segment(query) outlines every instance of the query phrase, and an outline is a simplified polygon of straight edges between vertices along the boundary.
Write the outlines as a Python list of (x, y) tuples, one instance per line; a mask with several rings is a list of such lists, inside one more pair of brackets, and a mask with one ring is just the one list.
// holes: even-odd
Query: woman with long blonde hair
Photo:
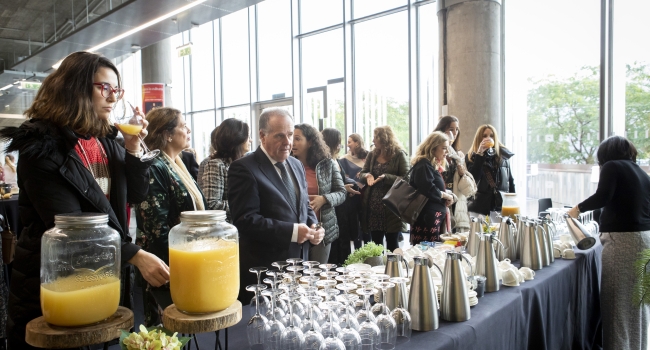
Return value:
[(473, 143), (466, 157), (467, 168), (477, 182), (477, 192), (474, 200), (469, 203), (468, 208), (470, 215), (476, 216), (481, 215), (489, 215), (490, 211), (501, 211), (502, 201), (501, 195), (497, 192), (504, 192), (515, 193), (515, 186), (511, 171), (509, 160), (514, 154), (506, 148), (499, 140), (496, 129), (491, 125), (487, 124), (479, 127), (475, 135)]
[(398, 177), (402, 177), (407, 173), (409, 166), (406, 155), (389, 125), (375, 128), (373, 142), (375, 148), (368, 155), (359, 176), (361, 183), (368, 186), (364, 193), (362, 209), (362, 232), (370, 232), (374, 243), (382, 245), (385, 236), (387, 243), (387, 249), (392, 251), (398, 247), (398, 235), (407, 228), (400, 218), (383, 205), (382, 199)]
[(430, 134), (418, 147), (411, 162), (412, 172), (408, 183), (420, 193), (429, 199), (412, 227), (410, 236), (411, 244), (415, 245), (423, 241), (439, 241), (443, 223), (449, 222), (447, 207), (454, 203), (454, 196), (446, 191), (445, 184), (442, 174), (447, 166), (446, 158), (449, 146), (449, 139), (443, 132), (435, 131)]

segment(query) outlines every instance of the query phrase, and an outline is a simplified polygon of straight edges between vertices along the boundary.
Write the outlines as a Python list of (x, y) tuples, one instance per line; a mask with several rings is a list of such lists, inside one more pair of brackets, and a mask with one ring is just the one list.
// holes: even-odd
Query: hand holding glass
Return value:
[(142, 162), (148, 161), (156, 157), (161, 152), (158, 150), (149, 151), (140, 134), (143, 128), (143, 118), (139, 111), (135, 108), (128, 101), (120, 100), (115, 106), (113, 110), (113, 118), (119, 130), (124, 134), (138, 137), (145, 154), (140, 158)]

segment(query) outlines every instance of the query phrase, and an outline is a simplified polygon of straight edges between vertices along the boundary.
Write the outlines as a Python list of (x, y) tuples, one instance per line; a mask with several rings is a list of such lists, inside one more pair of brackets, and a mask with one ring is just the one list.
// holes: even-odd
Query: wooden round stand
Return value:
[(236, 301), (226, 309), (218, 312), (212, 313), (190, 315), (182, 312), (176, 308), (175, 304), (170, 305), (164, 310), (163, 319), (163, 324), (165, 328), (171, 331), (186, 334), (195, 334), (215, 331), (227, 328), (236, 324), (242, 319), (242, 305), (240, 301)]
[(51, 325), (46, 322), (43, 316), (37, 318), (29, 322), (26, 327), (26, 342), (34, 347), (59, 349), (62, 348), (72, 348), (104, 343), (119, 338), (121, 334), (120, 329), (130, 330), (134, 325), (134, 316), (132, 311), (127, 308), (119, 306), (116, 312), (107, 319), (98, 323), (90, 325), (77, 327), (63, 327)]

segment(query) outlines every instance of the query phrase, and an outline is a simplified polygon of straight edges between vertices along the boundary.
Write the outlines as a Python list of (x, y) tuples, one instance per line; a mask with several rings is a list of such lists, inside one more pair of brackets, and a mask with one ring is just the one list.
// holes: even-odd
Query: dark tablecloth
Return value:
[[(439, 329), (431, 332), (413, 332), (410, 342), (398, 344), (397, 349), (478, 349), (501, 350), (544, 349), (548, 350), (581, 349), (601, 349), (602, 332), (601, 327), (599, 290), (602, 247), (599, 242), (592, 249), (585, 251), (576, 250), (577, 259), (571, 260), (556, 259), (555, 263), (536, 272), (535, 280), (523, 282), (519, 287), (502, 286), (499, 292), (487, 293), (479, 301), (478, 305), (471, 308), (471, 319), (465, 322), (448, 322), (441, 320)], [(242, 321), (229, 329), (229, 350), (249, 349), (246, 332), (246, 324), (250, 316), (249, 306), (244, 306)], [(215, 340), (214, 333), (197, 335), (201, 348), (213, 348)], [(221, 340), (223, 345), (224, 335), (221, 331)]]

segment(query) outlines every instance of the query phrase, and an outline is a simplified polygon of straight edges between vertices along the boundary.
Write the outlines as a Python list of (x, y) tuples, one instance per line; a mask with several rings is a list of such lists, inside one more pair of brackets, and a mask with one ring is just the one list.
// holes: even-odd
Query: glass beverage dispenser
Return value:
[(169, 234), (169, 251), (170, 287), (172, 300), (178, 309), (187, 313), (204, 313), (220, 311), (229, 307), (237, 298), (239, 290), (239, 255), (238, 232), (236, 227), (226, 222), (226, 212), (219, 210), (182, 212), (180, 217), (181, 223), (173, 227)]
[(121, 241), (119, 233), (108, 226), (108, 215), (97, 213), (83, 213), (55, 215), (55, 227), (45, 232), (41, 241), (41, 283), (40, 292), (41, 308), (46, 322), (59, 326), (78, 326), (90, 324), (104, 320), (116, 312), (120, 301), (120, 271)]

